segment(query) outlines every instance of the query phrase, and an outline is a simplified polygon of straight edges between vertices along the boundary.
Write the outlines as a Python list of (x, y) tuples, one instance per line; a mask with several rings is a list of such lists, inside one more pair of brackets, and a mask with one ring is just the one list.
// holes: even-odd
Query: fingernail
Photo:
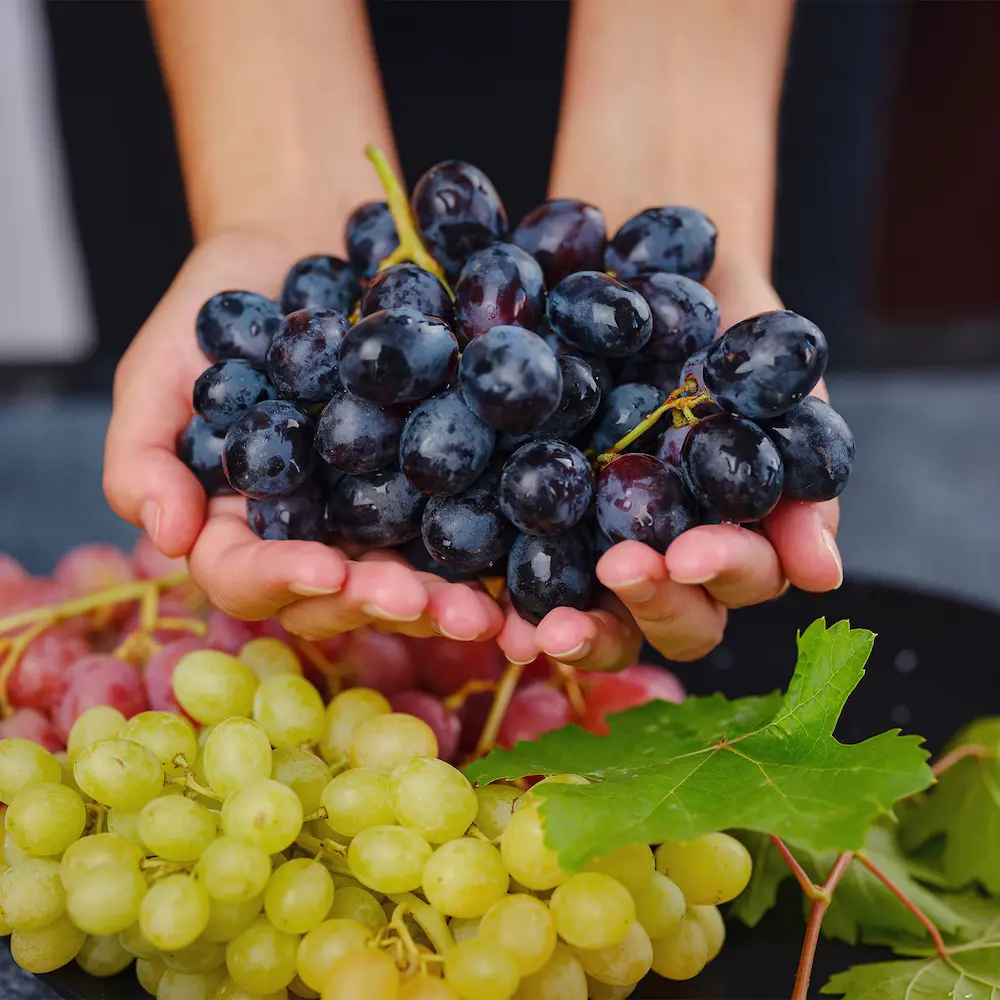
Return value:
[(477, 636), (459, 636), (451, 633), (441, 625), (437, 623), (432, 623), (432, 630), (442, 637), (452, 640), (463, 642), (474, 641)]
[(367, 614), (386, 621), (395, 622), (412, 622), (417, 621), (421, 616), (421, 612), (411, 616), (404, 616), (390, 612), (373, 602), (369, 602), (362, 605), (362, 610)]
[(630, 603), (643, 603), (652, 599), (656, 592), (656, 586), (654, 582), (644, 578), (639, 578), (608, 585), (621, 598)]
[(322, 587), (298, 581), (289, 584), (289, 590), (293, 593), (305, 597), (330, 596), (340, 592), (341, 586), (329, 587)]
[(154, 542), (157, 542), (160, 527), (161, 507), (156, 501), (147, 501), (142, 505), (140, 517), (143, 525), (147, 533)]
[(584, 640), (575, 647), (563, 653), (556, 653), (546, 650), (547, 655), (560, 662), (571, 662), (585, 657), (589, 652), (591, 648), (591, 644), (590, 640)]
[(671, 580), (676, 583), (684, 585), (702, 585), (714, 579), (715, 573), (688, 573), (672, 571), (670, 574)]
[(838, 571), (838, 581), (833, 589), (839, 589), (843, 583), (844, 575), (842, 559), (832, 533), (829, 529), (823, 528), (821, 533), (823, 538), (824, 545), (837, 565)]

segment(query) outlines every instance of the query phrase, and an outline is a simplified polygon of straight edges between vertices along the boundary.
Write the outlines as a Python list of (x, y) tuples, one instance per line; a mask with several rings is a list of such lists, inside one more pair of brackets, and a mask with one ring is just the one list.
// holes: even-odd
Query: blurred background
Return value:
[[(1000, 425), (1000, 250), (996, 152), (1000, 147), (995, 58), (1000, 48), (1000, 3), (799, 0), (782, 119), (775, 278), (787, 305), (817, 321), (832, 342), (831, 392), (858, 437), (858, 462), (843, 508), (842, 544), (848, 575), (917, 585), (1000, 607), (1000, 525), (993, 511), (1000, 488), (1000, 454), (993, 427)], [(114, 363), (168, 284), (191, 244), (166, 101), (140, 2), (5, 0), (0, 5), (0, 372), (0, 547), (41, 573), (70, 545), (87, 539), (129, 542), (135, 533), (108, 510), (100, 490), (101, 456)], [(374, 31), (408, 183), (440, 158), (469, 158), (492, 176), (514, 221), (543, 198), (559, 99), (568, 2), (520, 3), (516, 17), (502, 16), (503, 0), (456, 4), (424, 0), (370, 0)], [(507, 128), (454, 128), (454, 120), (476, 121), (477, 81), (505, 86), (516, 115), (516, 143)], [(466, 41), (489, 35), (488, 49)]]

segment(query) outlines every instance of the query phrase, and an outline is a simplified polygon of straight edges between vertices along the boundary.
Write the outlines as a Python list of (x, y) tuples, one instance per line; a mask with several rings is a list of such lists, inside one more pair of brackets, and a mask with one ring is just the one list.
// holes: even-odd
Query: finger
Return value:
[(509, 661), (519, 664), (528, 664), (537, 658), (538, 650), (535, 639), (535, 627), (520, 616), (511, 603), (509, 598), (506, 594), (501, 604), (505, 614), (504, 624), (496, 640), (499, 647)]
[(812, 503), (783, 498), (776, 509), (763, 523), (764, 531), (774, 547), (788, 578), (792, 584), (806, 591), (823, 592), (839, 588), (843, 581), (843, 565), (835, 538), (839, 517), (839, 505), (837, 500)]
[(603, 608), (586, 611), (563, 607), (552, 610), (536, 628), (536, 643), (540, 650), (559, 662), (570, 663), (578, 669), (596, 671), (611, 671), (623, 669), (636, 661), (643, 641), (642, 632), (629, 612), (615, 596), (609, 594), (602, 602)]

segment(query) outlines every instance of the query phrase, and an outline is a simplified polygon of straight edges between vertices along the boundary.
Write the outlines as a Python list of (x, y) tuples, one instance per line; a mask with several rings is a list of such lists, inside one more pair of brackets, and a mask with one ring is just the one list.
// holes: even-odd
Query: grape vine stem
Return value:
[(476, 746), (475, 753), (477, 757), (483, 755), (493, 748), (501, 725), (516, 688), (526, 666), (509, 660), (497, 687), (491, 708)]
[(974, 744), (965, 744), (957, 747), (937, 760), (932, 766), (931, 770), (936, 779), (960, 761), (967, 758), (983, 758), (995, 756), (987, 747)]

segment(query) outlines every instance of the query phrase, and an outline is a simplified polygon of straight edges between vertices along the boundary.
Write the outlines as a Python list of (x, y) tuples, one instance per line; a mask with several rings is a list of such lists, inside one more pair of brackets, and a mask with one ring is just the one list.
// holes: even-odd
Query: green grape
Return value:
[(353, 734), (348, 751), (348, 760), (351, 767), (365, 767), (388, 772), (413, 757), (436, 757), (438, 753), (438, 743), (433, 731), (422, 719), (403, 713), (392, 713), (388, 715), (379, 715), (360, 725)]
[(693, 904), (689, 908), (690, 915), (701, 927), (705, 935), (707, 946), (707, 962), (712, 961), (720, 952), (724, 943), (726, 934), (724, 920), (717, 906), (708, 906)]
[(61, 784), (43, 783), (27, 788), (20, 792), (9, 805), (5, 815), (6, 832), (25, 850), (34, 855), (47, 856), (60, 854), (81, 837), (86, 823), (86, 807), (77, 793)]
[(116, 975), (132, 964), (134, 957), (121, 946), (117, 935), (89, 936), (76, 956), (77, 963), (83, 971), (93, 976), (104, 978)]
[(67, 740), (67, 754), (70, 764), (74, 764), (81, 751), (92, 744), (117, 737), (121, 732), (127, 721), (123, 713), (109, 705), (96, 705), (87, 709), (77, 717), (70, 730)]
[(614, 986), (603, 983), (588, 976), (586, 978), (587, 994), (590, 1000), (626, 1000), (634, 991), (636, 987), (635, 983), (624, 986)]
[(470, 939), (478, 936), (482, 918), (461, 918), (455, 917), (450, 920), (448, 925), (453, 937), (456, 942)]
[(214, 996), (214, 1000), (288, 1000), (288, 989), (282, 989), (265, 995), (251, 992), (245, 990), (237, 984), (228, 976), (220, 985)]
[(458, 994), (443, 980), (429, 974), (417, 974), (412, 978), (401, 983), (398, 995), (398, 1000), (459, 1000)]
[(226, 903), (245, 903), (262, 894), (272, 872), (271, 860), (263, 849), (234, 836), (224, 836), (218, 838), (205, 849), (198, 861), (195, 872), (211, 899)]
[(652, 938), (663, 936), (676, 930), (684, 916), (687, 906), (684, 895), (674, 882), (666, 876), (656, 872), (652, 877), (647, 887), (635, 896), (636, 917), (643, 925)]
[(86, 940), (86, 933), (74, 926), (67, 915), (63, 916), (37, 931), (13, 931), (10, 940), (11, 954), (16, 964), (26, 971), (35, 974), (51, 972), (67, 964), (75, 958)]
[(298, 858), (289, 861), (274, 872), (269, 881), (265, 892), (264, 907), (267, 917), (276, 928), (288, 934), (303, 934), (320, 924), (327, 917), (335, 895), (333, 881), (324, 866), (317, 861), (309, 858)]
[(262, 679), (253, 700), (253, 718), (263, 729), (274, 746), (288, 748), (316, 743), (324, 731), (325, 711), (322, 699), (316, 687), (303, 677), (295, 674), (279, 673), (270, 675)]
[(501, 855), (508, 872), (522, 885), (533, 890), (551, 889), (567, 879), (567, 873), (560, 867), (558, 854), (546, 845), (544, 821), (539, 809), (538, 798), (522, 797), (521, 802), (508, 823), (501, 840)]
[(247, 901), (235, 903), (228, 903), (211, 899), (209, 922), (201, 936), (206, 940), (223, 943), (237, 936), (252, 925), (262, 910), (264, 895), (260, 894)]
[(270, 637), (259, 637), (250, 640), (242, 646), (236, 657), (251, 669), (261, 679), (274, 674), (302, 674), (302, 665), (297, 655), (289, 645), (276, 638)]
[(590, 949), (607, 948), (616, 944), (624, 939), (635, 920), (635, 904), (627, 889), (610, 876), (593, 872), (582, 872), (573, 875), (555, 889), (550, 900), (550, 909), (558, 934), (566, 943), (579, 948)]
[(172, 678), (174, 694), (185, 712), (202, 725), (213, 725), (233, 716), (250, 716), (255, 692), (259, 682), (256, 674), (236, 657), (214, 650), (195, 650), (184, 655), (177, 663)]
[(145, 805), (139, 814), (138, 829), (143, 842), (151, 853), (165, 860), (180, 862), (196, 860), (215, 839), (217, 834), (217, 820), (215, 815), (199, 803), (182, 796), (171, 795), (154, 799)]
[(382, 694), (372, 689), (359, 687), (346, 690), (336, 695), (326, 706), (323, 731), (320, 738), (319, 747), (320, 756), (329, 763), (346, 760), (353, 733), (360, 725), (377, 716), (391, 713), (391, 704)]
[(33, 857), (29, 852), (24, 850), (6, 831), (3, 838), (3, 851), (6, 863), (9, 866)]
[(66, 912), (66, 893), (59, 876), (59, 862), (43, 858), (29, 858), (10, 867), (0, 875), (0, 909), (7, 924), (14, 931), (37, 931), (51, 924)]
[(540, 970), (522, 979), (517, 992), (517, 1000), (586, 1000), (588, 993), (584, 971), (576, 957), (566, 945), (560, 942), (556, 946), (550, 958)]
[(258, 918), (252, 926), (226, 944), (226, 964), (230, 975), (239, 986), (248, 991), (265, 995), (286, 987), (296, 974), (296, 952), (299, 938), (280, 931), (274, 927), (264, 918)]
[(414, 757), (397, 766), (389, 776), (389, 802), (399, 824), (415, 830), (432, 844), (441, 844), (462, 836), (475, 819), (478, 811), (478, 801), (471, 785), (462, 773), (446, 762), (435, 757)]
[(603, 873), (619, 881), (634, 896), (642, 892), (649, 884), (655, 871), (654, 858), (652, 851), (646, 843), (636, 843), (619, 849), (604, 857), (591, 860), (584, 865), (583, 871)]
[(323, 1000), (346, 1000), (351, 997), (367, 1000), (399, 1000), (399, 973), (393, 960), (385, 951), (373, 948), (355, 949), (342, 956), (329, 967), (328, 977), (322, 992)]
[(515, 786), (499, 784), (491, 784), (473, 789), (477, 799), (477, 813), (475, 819), (476, 826), (483, 834), (493, 840), (501, 836), (507, 826), (521, 796), (520, 792)]
[(363, 925), (374, 934), (387, 923), (383, 908), (374, 895), (361, 887), (337, 885), (333, 902), (327, 915), (327, 919), (348, 919)]
[(165, 877), (153, 884), (142, 901), (139, 918), (140, 928), (147, 939), (161, 951), (176, 951), (193, 943), (206, 927), (210, 912), (210, 901), (204, 887), (194, 878), (186, 874), (173, 874)]
[(653, 960), (652, 944), (645, 928), (637, 921), (633, 921), (623, 939), (615, 944), (608, 947), (593, 949), (578, 948), (573, 951), (587, 975), (608, 985), (625, 986), (636, 983), (649, 971)]
[(74, 774), (80, 788), (93, 799), (107, 806), (129, 810), (138, 810), (161, 792), (164, 781), (163, 771), (156, 757), (145, 747), (127, 740), (111, 739), (90, 745), (81, 752), (74, 765)]
[(337, 871), (332, 871), (331, 875), (333, 879), (336, 890), (349, 887), (365, 889), (365, 887), (355, 878), (351, 875)]
[(280, 852), (290, 846), (301, 831), (303, 818), (302, 805), (297, 795), (288, 787), (270, 779), (262, 779), (243, 787), (227, 798), (222, 807), (222, 829), (228, 835), (242, 838), (256, 845), (269, 854)]
[(167, 968), (160, 979), (156, 993), (157, 1000), (214, 1000), (218, 988), (225, 977), (225, 969), (219, 969), (203, 974), (190, 974), (178, 972)]
[(225, 949), (221, 943), (209, 941), (202, 936), (186, 947), (173, 952), (161, 952), (160, 957), (169, 970), (190, 974), (198, 974), (210, 972), (221, 967), (225, 960)]
[(728, 902), (740, 894), (749, 882), (753, 863), (748, 850), (739, 840), (724, 833), (711, 833), (690, 841), (661, 844), (655, 854), (657, 870), (671, 878), (681, 890), (688, 902), (700, 905), (711, 905)]
[(67, 910), (74, 923), (89, 934), (100, 935), (123, 932), (139, 918), (141, 905), (147, 892), (147, 884), (137, 866), (124, 868), (113, 861), (76, 874), (67, 893)]
[(322, 792), (331, 779), (330, 768), (314, 753), (296, 748), (278, 748), (273, 751), (270, 778), (290, 787), (299, 797), (305, 814), (311, 814), (319, 808)]
[(272, 750), (270, 740), (262, 728), (250, 718), (234, 717), (222, 721), (214, 728), (204, 747), (201, 758), (205, 776), (209, 786), (224, 798), (246, 785), (258, 780), (270, 778), (272, 769)]
[(140, 810), (128, 810), (111, 808), (106, 817), (106, 825), (109, 831), (142, 847), (142, 841), (139, 831), (139, 820)]
[(479, 936), (504, 948), (515, 958), (521, 975), (527, 976), (539, 971), (551, 957), (557, 942), (556, 929), (548, 909), (544, 903), (535, 897), (527, 894), (514, 894), (503, 897), (491, 906), (482, 917), (479, 929)]
[(322, 790), (321, 803), (327, 813), (326, 822), (334, 832), (347, 837), (354, 837), (363, 830), (376, 826), (391, 825), (396, 822), (396, 817), (391, 807), (389, 797), (389, 776), (382, 772), (365, 768), (354, 768), (342, 772), (331, 780)]
[(61, 771), (61, 783), (76, 792), (84, 799), (84, 794), (77, 785), (73, 773), (73, 764), (66, 751), (61, 751), (54, 754), (60, 765)]
[(699, 974), (707, 963), (709, 950), (706, 934), (699, 921), (690, 915), (686, 915), (675, 932), (657, 938), (652, 941), (652, 969), (658, 974), (668, 979), (681, 981), (690, 979)]
[(298, 944), (296, 961), (298, 975), (305, 984), (315, 990), (322, 990), (329, 976), (329, 970), (334, 962), (352, 950), (365, 949), (367, 942), (373, 939), (369, 928), (353, 920), (335, 918), (323, 922), (308, 932)]
[(444, 967), (444, 975), (447, 982), (463, 1000), (509, 1000), (517, 990), (520, 978), (516, 961), (504, 948), (477, 937), (457, 944), (446, 953)]
[(411, 891), (420, 885), (424, 867), (431, 855), (431, 847), (414, 831), (396, 826), (376, 826), (364, 830), (353, 839), (348, 850), (348, 864), (353, 874), (367, 887), (382, 893), (398, 893)]
[(139, 924), (136, 922), (117, 934), (119, 942), (124, 949), (135, 958), (149, 960), (155, 959), (159, 961), (161, 954), (143, 935)]
[(45, 783), (61, 783), (61, 768), (58, 761), (51, 752), (31, 740), (11, 737), (0, 739), (0, 801), (11, 803), (20, 792), (34, 785)]
[(460, 838), (446, 843), (437, 848), (424, 867), (422, 884), (425, 896), (430, 904), (446, 915), (467, 918), (480, 917), (508, 892), (509, 878), (499, 851), (486, 841), (470, 838)]
[(160, 982), (166, 971), (165, 965), (159, 960), (155, 958), (150, 959), (138, 958), (135, 965), (135, 974), (141, 988), (150, 995), (155, 996)]
[(174, 713), (159, 711), (146, 711), (133, 716), (119, 733), (119, 738), (129, 740), (146, 747), (157, 759), (167, 774), (178, 775), (184, 773), (185, 767), (193, 764), (197, 756), (198, 748), (196, 736), (193, 727), (185, 718)]

